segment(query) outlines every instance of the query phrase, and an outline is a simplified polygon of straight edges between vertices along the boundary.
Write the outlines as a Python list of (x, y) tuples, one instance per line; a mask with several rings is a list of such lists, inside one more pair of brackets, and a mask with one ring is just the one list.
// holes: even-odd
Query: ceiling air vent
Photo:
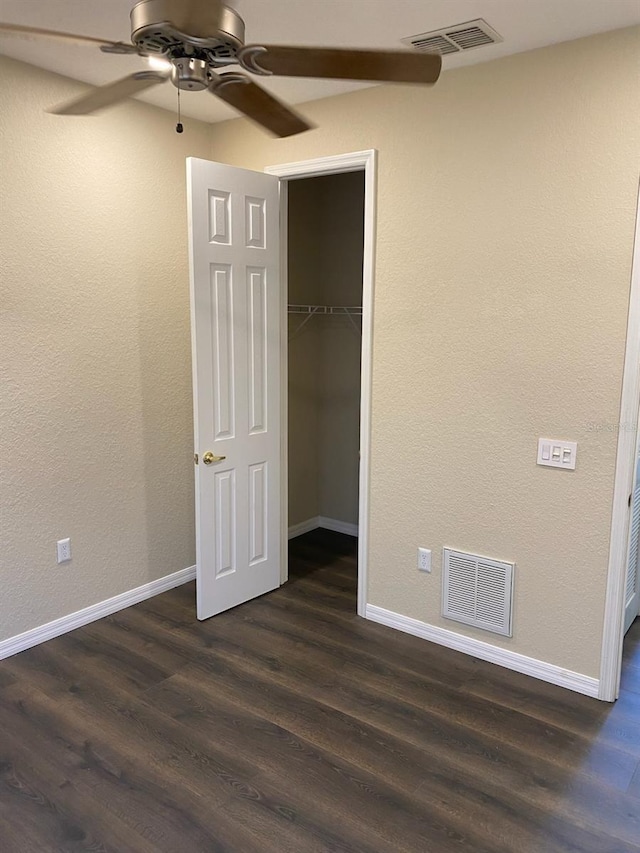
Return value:
[(507, 636), (512, 636), (511, 616), (512, 610), (512, 593), (514, 564), (497, 561), (445, 548), (443, 564), (443, 617)]
[(486, 45), (502, 42), (503, 38), (482, 19), (477, 19), (465, 23), (402, 39), (402, 42), (422, 52), (438, 53), (445, 55), (466, 51)]

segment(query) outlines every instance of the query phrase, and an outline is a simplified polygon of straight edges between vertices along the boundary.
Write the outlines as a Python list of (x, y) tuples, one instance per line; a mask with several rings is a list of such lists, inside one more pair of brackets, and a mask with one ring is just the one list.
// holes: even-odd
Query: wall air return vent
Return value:
[(465, 23), (402, 39), (402, 42), (422, 52), (438, 53), (444, 55), (462, 52), (487, 45), (503, 42), (503, 38), (482, 19), (477, 19)]
[(443, 552), (443, 617), (507, 636), (512, 636), (512, 593), (515, 564), (497, 561), (445, 548)]

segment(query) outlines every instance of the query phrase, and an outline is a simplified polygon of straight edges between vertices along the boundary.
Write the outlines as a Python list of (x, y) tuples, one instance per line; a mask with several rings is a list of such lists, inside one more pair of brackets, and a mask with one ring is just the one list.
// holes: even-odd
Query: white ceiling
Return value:
[[(402, 49), (401, 38), (483, 17), (504, 39), (502, 43), (444, 58), (443, 70), (486, 61), (543, 46), (640, 23), (640, 0), (233, 0), (232, 4), (246, 21), (246, 42)], [(113, 40), (130, 41), (129, 12), (135, 0), (0, 0), (0, 21), (56, 29)], [(145, 60), (138, 57), (105, 55), (91, 47), (5, 37), (0, 38), (0, 53), (88, 83), (103, 84), (144, 67)], [(298, 103), (357, 89), (370, 84), (316, 80), (260, 78), (261, 84), (289, 103)], [(186, 93), (181, 97), (183, 114), (211, 122), (222, 121), (237, 114), (207, 93)], [(176, 107), (176, 90), (168, 83), (142, 95), (141, 99), (173, 111)]]

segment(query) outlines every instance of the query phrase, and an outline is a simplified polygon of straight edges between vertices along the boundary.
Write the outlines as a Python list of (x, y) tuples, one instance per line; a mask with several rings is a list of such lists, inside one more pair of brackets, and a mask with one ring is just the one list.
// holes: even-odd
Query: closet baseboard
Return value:
[(319, 526), (319, 517), (315, 517), (291, 526), (288, 529), (288, 539), (290, 540), (318, 528)]
[(352, 536), (357, 537), (359, 532), (359, 528), (357, 524), (350, 523), (325, 517), (318, 517), (318, 526), (330, 530)]
[(321, 516), (317, 516), (292, 526), (288, 528), (288, 540), (292, 539), (318, 528), (322, 528), (352, 536), (358, 537), (359, 528), (357, 524), (350, 523)]

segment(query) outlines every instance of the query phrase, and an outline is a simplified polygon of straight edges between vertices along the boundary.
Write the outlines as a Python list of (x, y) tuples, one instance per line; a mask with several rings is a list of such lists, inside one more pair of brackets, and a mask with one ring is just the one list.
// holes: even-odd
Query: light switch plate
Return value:
[(537, 465), (573, 470), (576, 469), (577, 443), (568, 441), (553, 439), (540, 438), (538, 444)]

